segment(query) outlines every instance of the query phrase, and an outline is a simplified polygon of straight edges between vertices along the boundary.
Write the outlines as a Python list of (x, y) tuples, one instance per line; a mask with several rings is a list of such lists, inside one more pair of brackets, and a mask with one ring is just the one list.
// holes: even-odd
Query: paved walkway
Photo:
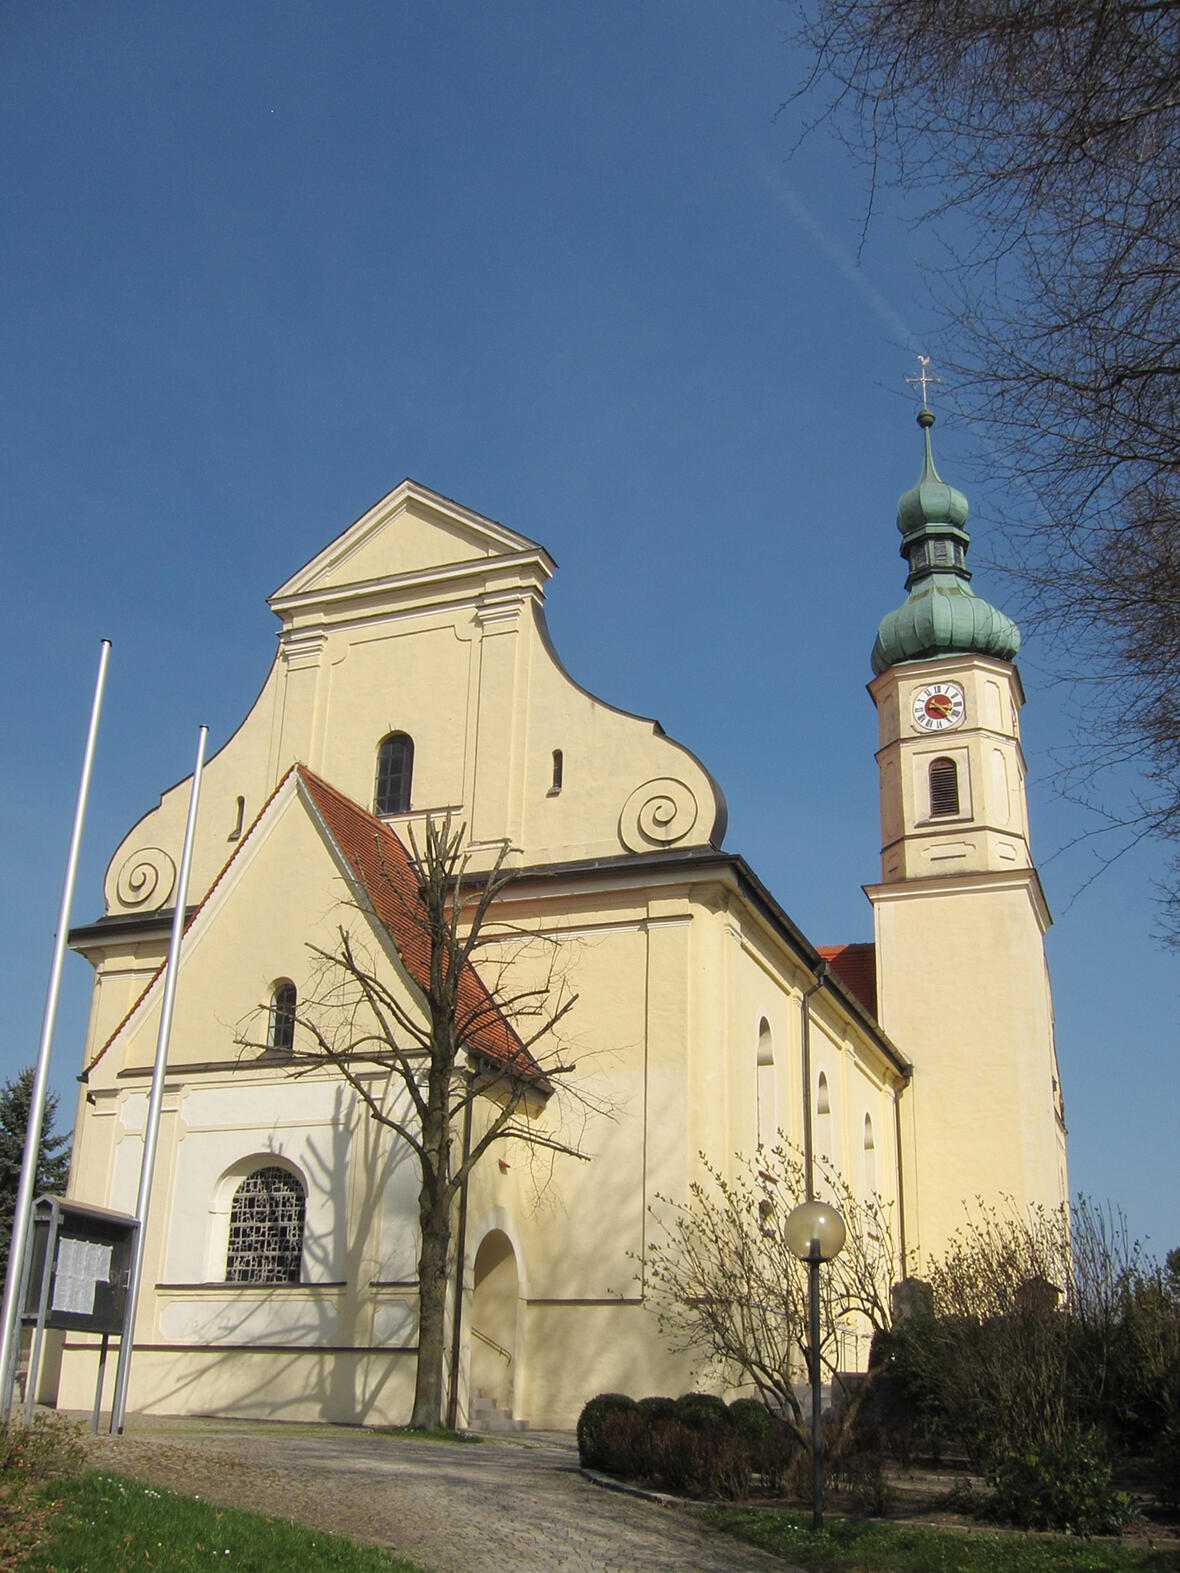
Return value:
[(275, 1426), (228, 1421), (133, 1419), (122, 1438), (99, 1436), (89, 1443), (93, 1464), (224, 1504), (289, 1517), (307, 1525), (388, 1546), (434, 1573), (677, 1573), (788, 1573), (787, 1564), (702, 1527), (678, 1510), (595, 1486), (580, 1474), (572, 1439), (562, 1436), (487, 1439), (479, 1445), (431, 1444), (336, 1427)]

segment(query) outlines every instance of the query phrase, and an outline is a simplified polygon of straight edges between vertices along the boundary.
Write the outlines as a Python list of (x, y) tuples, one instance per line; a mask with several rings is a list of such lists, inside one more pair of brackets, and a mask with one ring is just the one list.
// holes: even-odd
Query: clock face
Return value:
[(951, 682), (942, 682), (922, 688), (915, 693), (912, 704), (913, 719), (918, 727), (927, 732), (939, 732), (956, 727), (963, 721), (965, 713), (965, 703), (963, 691), (958, 684)]

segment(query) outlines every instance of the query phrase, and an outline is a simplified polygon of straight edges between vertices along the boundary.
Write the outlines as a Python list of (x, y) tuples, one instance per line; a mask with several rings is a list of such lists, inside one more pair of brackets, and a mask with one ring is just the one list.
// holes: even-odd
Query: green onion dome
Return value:
[(1006, 661), (1014, 660), (1021, 640), (1015, 622), (972, 592), (965, 556), (970, 543), (965, 527), (969, 507), (965, 495), (941, 479), (933, 462), (930, 432), (936, 417), (924, 404), (917, 417), (924, 433), (925, 453), (922, 472), (916, 485), (903, 494), (898, 505), (898, 527), (902, 535), (901, 554), (908, 564), (907, 601), (882, 619), (872, 654), (872, 668), (876, 675), (901, 662), (957, 654), (978, 653)]

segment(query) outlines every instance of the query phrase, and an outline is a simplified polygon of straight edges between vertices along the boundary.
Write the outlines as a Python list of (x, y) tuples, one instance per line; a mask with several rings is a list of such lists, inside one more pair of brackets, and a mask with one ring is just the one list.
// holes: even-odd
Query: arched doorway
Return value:
[(516, 1336), (518, 1303), (518, 1272), (512, 1243), (502, 1230), (492, 1230), (483, 1239), (475, 1256), (470, 1332), (470, 1386), (473, 1397), (477, 1394), (497, 1409), (512, 1412), (516, 1377)]

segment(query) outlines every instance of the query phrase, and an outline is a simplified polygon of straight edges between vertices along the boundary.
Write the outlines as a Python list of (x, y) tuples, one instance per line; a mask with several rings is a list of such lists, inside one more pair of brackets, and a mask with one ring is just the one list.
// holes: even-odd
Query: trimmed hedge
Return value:
[(760, 1475), (771, 1490), (777, 1489), (796, 1446), (787, 1428), (756, 1399), (739, 1400), (729, 1406), (712, 1394), (692, 1393), (677, 1399), (653, 1396), (636, 1402), (621, 1394), (600, 1394), (586, 1405), (578, 1422), (579, 1454), (585, 1466), (600, 1469), (624, 1479), (645, 1480), (688, 1496), (740, 1500), (747, 1498), (754, 1473)]
[(580, 1460), (583, 1467), (606, 1469), (610, 1467), (602, 1451), (602, 1434), (604, 1423), (608, 1416), (636, 1410), (636, 1405), (629, 1396), (616, 1393), (604, 1393), (593, 1398), (584, 1406), (577, 1424), (577, 1441)]
[(689, 1393), (679, 1398), (675, 1405), (675, 1419), (682, 1424), (699, 1431), (706, 1431), (717, 1425), (732, 1425), (728, 1407), (721, 1398), (705, 1393)]
[(675, 1418), (677, 1402), (675, 1398), (660, 1396), (650, 1396), (639, 1399), (637, 1407), (651, 1425), (658, 1420)]

